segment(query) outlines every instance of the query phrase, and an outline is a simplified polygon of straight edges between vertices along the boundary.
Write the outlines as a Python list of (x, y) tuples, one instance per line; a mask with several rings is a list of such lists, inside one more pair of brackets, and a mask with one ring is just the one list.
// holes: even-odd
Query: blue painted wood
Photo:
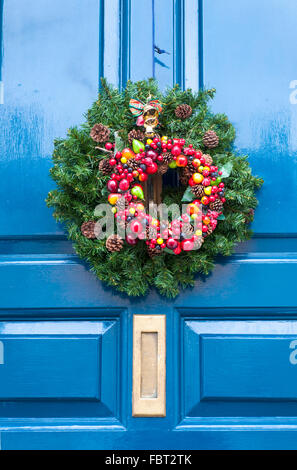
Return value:
[(113, 426), (123, 429), (123, 407), (120, 389), (122, 362), (126, 357), (124, 352), (120, 352), (121, 337), (120, 324), (124, 327), (125, 322), (121, 320), (121, 311), (109, 312), (108, 320), (99, 319), (101, 313), (104, 317), (104, 310), (90, 320), (69, 321), (65, 315), (63, 320), (57, 318), (45, 321), (34, 319), (27, 321), (5, 321), (0, 324), (0, 343), (3, 349), (3, 360), (0, 364), (0, 430), (9, 417), (11, 426), (19, 426), (33, 419), (34, 426), (43, 425), (50, 419), (52, 426), (80, 425)]
[[(234, 124), (237, 130), (236, 146), (240, 153), (249, 154), (254, 171), (265, 178), (265, 184), (261, 192), (259, 209), (257, 210), (254, 226), (255, 232), (264, 234), (275, 233), (292, 234), (297, 232), (295, 183), (297, 175), (296, 156), (296, 123), (297, 109), (290, 99), (291, 92), (290, 83), (297, 78), (293, 58), (295, 53), (294, 48), (297, 37), (295, 16), (296, 12), (296, 4), (289, 0), (264, 0), (259, 3), (255, 0), (239, 2), (228, 0), (221, 2), (211, 0), (204, 2), (203, 26), (204, 30), (204, 81), (207, 86), (216, 87), (218, 91), (213, 108), (216, 112), (225, 112)], [(277, 195), (274, 188), (278, 188)], [(284, 220), (284, 207), (286, 216)]]
[(4, 104), (0, 106), (0, 155), (2, 179), (0, 189), (0, 217), (3, 222), (0, 227), (0, 235), (62, 234), (63, 230), (55, 224), (50, 211), (45, 208), (44, 199), (53, 184), (48, 175), (53, 147), (53, 138), (66, 136), (67, 128), (82, 122), (84, 113), (96, 96), (98, 85), (98, 25), (99, 8), (98, 0), (88, 0), (73, 7), (73, 1), (29, 0), (22, 2), (16, 0), (4, 1), (3, 24), (3, 44), (2, 79), (5, 91)]
[[(0, 440), (2, 449), (227, 449), (296, 448), (296, 367), (294, 363), (297, 316), (295, 288), (297, 257), (294, 178), (296, 174), (294, 136), (296, 85), (293, 67), (296, 7), (290, 0), (264, 2), (226, 0), (223, 5), (212, 0), (86, 0), (73, 7), (72, 1), (4, 1), (2, 78), (5, 86), (4, 105), (0, 105), (1, 134), (0, 241)], [(130, 299), (101, 284), (90, 271), (88, 265), (77, 258), (61, 227), (56, 226), (43, 200), (52, 184), (48, 177), (53, 138), (65, 135), (67, 127), (81, 122), (83, 113), (95, 98), (100, 74), (122, 87), (129, 78), (140, 79), (155, 75), (163, 88), (176, 82), (196, 89), (204, 84), (219, 88), (213, 109), (227, 112), (238, 129), (237, 146), (240, 152), (250, 152), (254, 169), (266, 179), (255, 226), (259, 236), (237, 248), (236, 254), (228, 259), (218, 259), (216, 268), (210, 277), (197, 280), (194, 289), (185, 291), (174, 302), (161, 298), (154, 290), (144, 299)], [(132, 418), (132, 319), (135, 314), (167, 314), (167, 414), (165, 418)], [(158, 54), (153, 45), (171, 53)], [(286, 210), (286, 222), (282, 220), (284, 206)]]
[(296, 321), (266, 318), (260, 314), (258, 319), (218, 319), (210, 314), (207, 320), (201, 317), (181, 318), (181, 342), (183, 346), (182, 353), (181, 381), (183, 389), (180, 399), (181, 421), (178, 428), (198, 426), (207, 422), (214, 424), (267, 425), (273, 424), (284, 425), (288, 423), (288, 416), (296, 416), (296, 392), (297, 370), (295, 366), (295, 354), (297, 326)]

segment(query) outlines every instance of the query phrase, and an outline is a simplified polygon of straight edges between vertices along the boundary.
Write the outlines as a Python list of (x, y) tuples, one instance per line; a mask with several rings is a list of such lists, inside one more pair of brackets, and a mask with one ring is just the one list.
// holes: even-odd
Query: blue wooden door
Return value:
[[(295, 66), (297, 31), (297, 6), (295, 0), (198, 0), (1, 0), (0, 134), (0, 436), (2, 449), (188, 449), (297, 448), (297, 344), (296, 269), (297, 258), (296, 177), (297, 76)], [(185, 87), (211, 86), (218, 90), (213, 106), (215, 111), (227, 113), (237, 130), (236, 147), (240, 153), (248, 153), (254, 170), (265, 179), (254, 224), (255, 238), (240, 246), (231, 258), (217, 261), (216, 269), (208, 279), (198, 280), (194, 289), (185, 291), (174, 301), (165, 300), (153, 292), (145, 299), (129, 300), (102, 285), (76, 256), (61, 227), (56, 224), (44, 202), (52, 183), (48, 176), (54, 137), (64, 137), (68, 127), (82, 122), (84, 113), (96, 97), (99, 79), (102, 75), (120, 87), (129, 79), (136, 80), (154, 75), (163, 87), (178, 82)], [(144, 418), (132, 416), (132, 327), (133, 315), (167, 315), (166, 417)]]

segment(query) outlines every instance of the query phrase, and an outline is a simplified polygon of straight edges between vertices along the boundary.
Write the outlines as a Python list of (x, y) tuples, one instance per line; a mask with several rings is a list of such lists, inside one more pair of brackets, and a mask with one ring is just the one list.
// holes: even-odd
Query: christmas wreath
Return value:
[[(53, 157), (54, 165), (50, 173), (58, 188), (50, 192), (47, 199), (48, 206), (54, 208), (54, 217), (65, 224), (78, 255), (87, 261), (99, 279), (130, 296), (144, 295), (150, 286), (155, 286), (161, 294), (171, 298), (176, 296), (181, 288), (194, 285), (195, 273), (206, 275), (213, 269), (215, 257), (220, 254), (226, 256), (231, 255), (235, 243), (249, 239), (252, 233), (248, 226), (252, 220), (257, 202), (255, 191), (262, 186), (262, 179), (252, 175), (246, 156), (238, 156), (231, 150), (236, 133), (225, 115), (212, 113), (208, 107), (208, 100), (214, 96), (215, 90), (183, 91), (177, 86), (162, 93), (154, 80), (129, 82), (123, 91), (116, 90), (103, 79), (98, 99), (87, 112), (86, 121), (81, 127), (69, 129), (67, 138), (56, 140)], [(167, 172), (178, 172), (178, 183), (167, 185), (163, 177), (161, 213), (156, 212), (156, 205), (148, 193), (156, 194), (152, 186), (154, 178), (158, 177), (160, 191), (160, 180)], [(164, 208), (181, 208), (180, 213), (174, 214), (171, 210), (164, 215)], [(107, 221), (113, 220), (112, 232)], [(102, 206), (105, 210), (102, 218)]]

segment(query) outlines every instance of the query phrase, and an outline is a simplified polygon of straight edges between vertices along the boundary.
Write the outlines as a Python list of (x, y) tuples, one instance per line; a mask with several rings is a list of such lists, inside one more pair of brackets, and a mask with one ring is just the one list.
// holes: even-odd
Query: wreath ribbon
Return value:
[(138, 100), (131, 98), (133, 99), (130, 99), (129, 107), (132, 114), (136, 117), (138, 117), (143, 113), (144, 107), (148, 105), (153, 107), (157, 109), (160, 114), (162, 111), (162, 106), (159, 101), (160, 100), (152, 100), (145, 104), (142, 101)]

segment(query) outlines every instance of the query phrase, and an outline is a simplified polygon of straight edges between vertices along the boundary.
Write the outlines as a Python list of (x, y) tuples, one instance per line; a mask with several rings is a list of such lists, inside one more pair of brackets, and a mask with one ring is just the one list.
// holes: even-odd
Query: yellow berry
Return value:
[(194, 173), (192, 176), (192, 178), (195, 183), (195, 184), (199, 184), (203, 181), (204, 177), (199, 173)]
[(149, 145), (153, 142), (152, 139), (148, 139), (147, 142), (148, 146)]
[(196, 236), (202, 236), (202, 230), (197, 230), (195, 233)]
[(198, 216), (198, 214), (197, 213), (193, 213), (191, 216), (192, 219), (196, 219)]
[(129, 211), (131, 214), (135, 214), (135, 208), (130, 208)]
[(163, 136), (161, 139), (161, 141), (165, 142), (166, 140), (167, 142), (168, 138), (167, 136)]
[(121, 159), (121, 163), (123, 163), (123, 164), (127, 163), (127, 158), (126, 157), (122, 157)]
[(112, 207), (112, 212), (115, 214), (117, 212), (117, 208), (116, 207)]
[(164, 242), (162, 238), (158, 238), (160, 239), (157, 239), (157, 243), (160, 245), (164, 243), (162, 242)]
[(210, 194), (211, 196), (212, 188), (213, 187), (209, 186), (204, 189), (205, 194), (209, 196)]

